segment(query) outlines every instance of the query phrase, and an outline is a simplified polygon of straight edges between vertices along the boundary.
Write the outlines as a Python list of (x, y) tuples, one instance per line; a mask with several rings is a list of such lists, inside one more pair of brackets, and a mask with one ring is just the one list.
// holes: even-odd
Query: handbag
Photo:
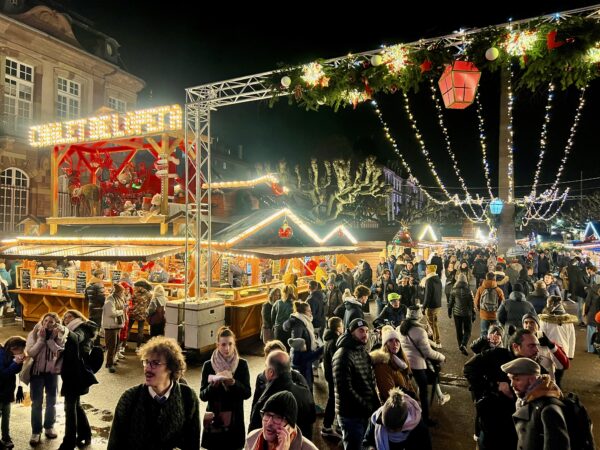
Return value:
[(426, 358), (407, 331), (407, 336), (415, 348), (421, 356), (425, 361), (426, 365), (426, 370), (427, 380), (428, 384), (436, 385), (439, 381), (439, 374), (441, 370), (441, 362), (439, 361), (433, 360)]
[(156, 309), (155, 312), (147, 317), (147, 321), (149, 325), (159, 325), (165, 322), (165, 307), (159, 304)]
[(216, 402), (214, 406), (213, 416), (209, 423), (205, 422), (203, 431), (201, 444), (203, 448), (215, 448), (219, 447), (219, 442), (223, 443), (223, 436), (230, 431), (233, 420), (233, 411), (220, 411), (220, 403)]
[(19, 378), (21, 382), (27, 385), (29, 385), (31, 377), (32, 369), (33, 369), (34, 361), (33, 357), (28, 357), (24, 362), (22, 366), (22, 368), (19, 374)]

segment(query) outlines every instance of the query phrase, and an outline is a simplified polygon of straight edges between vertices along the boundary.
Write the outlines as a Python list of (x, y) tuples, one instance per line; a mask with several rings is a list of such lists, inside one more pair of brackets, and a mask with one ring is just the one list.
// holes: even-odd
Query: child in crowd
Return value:
[(19, 336), (12, 336), (0, 348), (0, 404), (1, 426), (1, 436), (0, 444), (6, 449), (15, 448), (10, 435), (10, 421), (11, 403), (15, 401), (16, 378), (21, 369), (26, 356), (25, 353), (26, 340)]

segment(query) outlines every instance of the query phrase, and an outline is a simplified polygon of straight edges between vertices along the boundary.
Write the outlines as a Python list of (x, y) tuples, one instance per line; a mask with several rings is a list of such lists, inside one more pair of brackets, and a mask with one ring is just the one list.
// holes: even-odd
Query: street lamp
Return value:
[(489, 204), (491, 214), (494, 215), (500, 215), (504, 205), (504, 202), (500, 199), (496, 198)]

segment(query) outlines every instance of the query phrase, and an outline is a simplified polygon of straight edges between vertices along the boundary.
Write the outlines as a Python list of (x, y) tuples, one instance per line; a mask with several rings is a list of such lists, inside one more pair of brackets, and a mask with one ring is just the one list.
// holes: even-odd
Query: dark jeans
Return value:
[(428, 388), (427, 377), (426, 373), (426, 369), (413, 369), (412, 372), (419, 389), (419, 399), (421, 404), (422, 412), (422, 417), (425, 422), (429, 419), (429, 411)]
[(290, 348), (288, 342), (288, 340), (291, 336), (291, 332), (287, 332), (283, 329), (282, 325), (279, 325), (274, 327), (274, 333), (275, 339), (280, 340), (285, 346), (288, 352), (289, 352)]
[(467, 346), (470, 340), (471, 334), (472, 325), (472, 321), (470, 316), (456, 316), (455, 314), (454, 318), (457, 340), (459, 346)]
[(555, 372), (555, 382), (559, 388), (560, 386), (561, 388), (562, 380), (565, 370), (563, 369), (556, 369)]
[[(144, 329), (145, 321), (143, 320), (138, 320), (137, 323), (138, 328), (137, 329), (137, 346), (139, 347), (143, 344), (144, 336)], [(136, 320), (130, 318), (129, 322), (128, 333), (128, 341), (129, 339), (129, 334), (133, 325)]]
[(342, 430), (344, 450), (362, 450), (362, 444), (369, 418), (359, 418), (337, 417)]
[(335, 416), (335, 398), (334, 383), (328, 381), (328, 398), (325, 410), (323, 422), (323, 428), (331, 428), (333, 424)]
[(8, 439), (10, 436), (9, 427), (10, 423), (11, 403), (9, 402), (0, 402), (1, 427), (2, 439)]
[(150, 325), (150, 336), (152, 337), (162, 335), (164, 335), (165, 328), (165, 324), (164, 322), (159, 324), (154, 325)]
[(71, 445), (75, 446), (77, 442), (83, 440), (91, 438), (91, 429), (86, 415), (81, 405), (79, 395), (65, 395), (64, 401), (65, 423), (65, 433), (62, 446), (71, 448)]

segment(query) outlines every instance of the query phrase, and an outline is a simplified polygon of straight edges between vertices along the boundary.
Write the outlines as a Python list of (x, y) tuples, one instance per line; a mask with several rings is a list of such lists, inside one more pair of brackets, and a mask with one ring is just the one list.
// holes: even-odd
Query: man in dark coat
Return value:
[(377, 315), (381, 314), (383, 308), (387, 305), (388, 301), (387, 297), (391, 293), (397, 291), (397, 287), (389, 269), (384, 269), (380, 278), (375, 282), (371, 288), (371, 291), (374, 295), (376, 299), (377, 309)]
[(327, 290), (325, 294), (326, 304), (326, 318), (334, 317), (336, 308), (343, 303), (342, 296), (342, 292), (337, 287), (334, 281), (328, 281), (327, 286)]
[(355, 319), (350, 324), (347, 330), (337, 341), (338, 349), (333, 358), (333, 371), (335, 390), (336, 411), (342, 429), (344, 450), (362, 450), (362, 442), (370, 416), (376, 410), (379, 405), (375, 386), (374, 375), (371, 360), (365, 346), (368, 340), (368, 324), (362, 319)]
[(283, 391), (290, 391), (298, 403), (298, 425), (302, 432), (303, 436), (310, 440), (312, 439), (312, 427), (316, 419), (315, 405), (312, 393), (307, 387), (296, 384), (292, 381), (291, 368), (291, 363), (289, 355), (282, 351), (273, 351), (267, 357), (265, 364), (265, 375), (267, 379), (267, 385), (264, 392), (253, 407), (251, 412), (250, 421), (248, 432), (262, 427), (261, 411), (267, 401), (273, 394)]
[(85, 289), (84, 294), (89, 306), (89, 320), (93, 321), (97, 325), (101, 327), (103, 306), (104, 306), (106, 296), (103, 282), (104, 276), (104, 272), (101, 270), (94, 270), (91, 277), (88, 285)]
[(545, 274), (550, 273), (551, 269), (550, 259), (547, 257), (545, 253), (541, 252), (540, 252), (538, 260), (538, 264), (537, 269), (538, 269), (537, 274), (538, 279), (542, 279)]
[(310, 305), (313, 318), (312, 322), (315, 333), (320, 337), (322, 337), (326, 322), (325, 311), (325, 298), (323, 293), (320, 289), (319, 283), (312, 279), (309, 283), (309, 294), (307, 298), (307, 303)]
[(476, 279), (476, 288), (478, 288), (485, 277), (488, 270), (486, 261), (481, 254), (477, 254), (477, 255), (473, 263), (473, 275)]
[(585, 289), (586, 283), (586, 278), (584, 270), (580, 266), (580, 257), (575, 257), (567, 268), (567, 274), (569, 282), (569, 289), (571, 296), (571, 300), (577, 302), (577, 314), (580, 324), (583, 324), (583, 306), (586, 295)]
[(548, 375), (540, 375), (540, 366), (534, 361), (528, 358), (518, 358), (501, 366), (502, 370), (508, 374), (513, 389), (518, 398), (516, 409), (513, 418), (518, 438), (517, 449), (538, 450), (570, 450), (571, 446), (565, 417), (563, 413), (561, 400), (563, 395), (559, 387), (552, 381)]
[(434, 253), (431, 259), (430, 264), (436, 266), (436, 272), (438, 276), (441, 280), (441, 277), (444, 267), (442, 258), (436, 253)]
[(442, 298), (443, 288), (440, 276), (436, 273), (435, 265), (428, 265), (426, 278), (420, 282), (424, 285), (424, 298), (423, 305), (429, 323), (433, 331), (433, 339), (437, 345), (438, 348), (441, 348), (440, 334), (438, 324), (438, 315), (442, 305)]

